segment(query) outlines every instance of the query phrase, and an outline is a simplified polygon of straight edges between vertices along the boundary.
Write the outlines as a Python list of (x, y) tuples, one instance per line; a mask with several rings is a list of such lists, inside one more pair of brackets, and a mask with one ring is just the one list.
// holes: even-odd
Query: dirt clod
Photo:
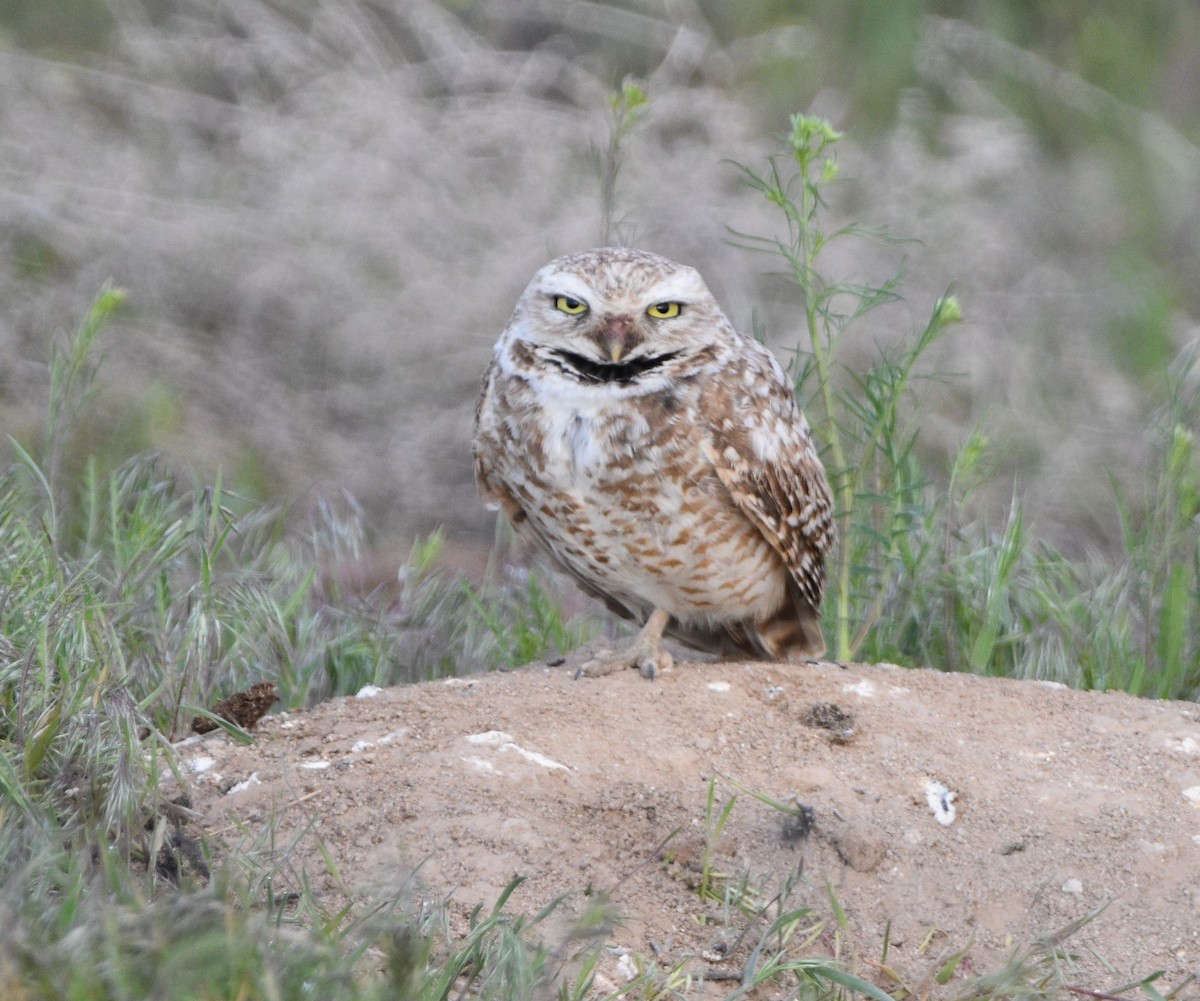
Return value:
[[(244, 691), (235, 693), (219, 702), (213, 709), (213, 714), (246, 730), (253, 730), (259, 721), (278, 699), (278, 691), (275, 682), (261, 682)], [(217, 724), (207, 717), (196, 716), (192, 724), (192, 730), (201, 735), (217, 729)]]

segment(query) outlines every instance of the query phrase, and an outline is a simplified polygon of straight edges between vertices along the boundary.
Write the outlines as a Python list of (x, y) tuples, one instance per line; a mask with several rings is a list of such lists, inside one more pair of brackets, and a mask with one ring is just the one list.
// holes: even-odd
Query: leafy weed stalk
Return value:
[(793, 115), (785, 153), (771, 158), (762, 174), (739, 164), (743, 179), (779, 210), (787, 227), (781, 237), (764, 237), (735, 233), (745, 246), (780, 256), (803, 304), (809, 354), (804, 361), (798, 353), (793, 372), (799, 394), (816, 399), (814, 429), (827, 448), (826, 467), (837, 505), (838, 543), (832, 566), (830, 600), (835, 658), (851, 659), (881, 612), (880, 595), (884, 594), (923, 483), (911, 455), (917, 433), (903, 407), (917, 364), (928, 350), (962, 314), (956, 300), (948, 295), (938, 300), (924, 329), (894, 358), (883, 352), (866, 373), (847, 371), (841, 366), (842, 342), (851, 324), (871, 310), (897, 298), (898, 277), (878, 287), (826, 281), (820, 270), (821, 254), (834, 240), (867, 233), (852, 225), (827, 234), (822, 223), (823, 188), (837, 178), (838, 166), (832, 150), (841, 137), (826, 120), (810, 116)]

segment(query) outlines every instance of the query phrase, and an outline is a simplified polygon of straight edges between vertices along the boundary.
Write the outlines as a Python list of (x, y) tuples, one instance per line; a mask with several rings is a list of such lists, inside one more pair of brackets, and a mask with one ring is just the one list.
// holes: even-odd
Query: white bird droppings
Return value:
[(495, 767), (490, 761), (476, 756), (467, 756), (462, 759), (478, 771), (484, 773), (495, 773)]
[(469, 735), (465, 738), (468, 743), (477, 744), (489, 745), (498, 747), (504, 744), (513, 742), (513, 738), (506, 732), (495, 730)]
[(875, 685), (868, 679), (863, 679), (856, 683), (843, 686), (843, 692), (854, 694), (864, 698), (872, 698), (876, 693)]
[(245, 780), (236, 784), (229, 789), (227, 795), (233, 795), (245, 791), (254, 786), (263, 784), (256, 770)]
[(538, 752), (528, 750), (516, 744), (512, 737), (505, 732), (493, 730), (477, 734), (469, 735), (465, 738), (469, 743), (496, 747), (500, 752), (512, 751), (532, 762), (544, 768), (570, 771), (569, 767), (554, 760)]
[(930, 779), (925, 784), (926, 801), (937, 822), (945, 826), (951, 825), (956, 817), (956, 808), (954, 804), (957, 794), (940, 782)]
[(617, 964), (618, 972), (626, 981), (630, 981), (637, 977), (638, 974), (636, 962), (630, 954), (624, 953), (618, 959)]

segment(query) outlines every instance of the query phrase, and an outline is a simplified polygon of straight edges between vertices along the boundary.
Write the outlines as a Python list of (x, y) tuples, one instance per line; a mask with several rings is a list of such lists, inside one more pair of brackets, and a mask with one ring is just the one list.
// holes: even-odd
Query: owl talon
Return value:
[(659, 649), (649, 652), (643, 652), (637, 657), (636, 665), (642, 677), (648, 680), (654, 680), (660, 671), (667, 671), (673, 666), (674, 660), (669, 651)]
[(585, 677), (590, 678), (600, 678), (635, 665), (625, 656), (611, 653), (607, 655), (598, 657), (584, 663), (577, 669), (574, 675), (575, 680)]
[(657, 642), (643, 636), (635, 640), (632, 645), (617, 651), (606, 651), (581, 665), (574, 673), (574, 679), (603, 677), (621, 670), (636, 668), (641, 676), (652, 681), (660, 671), (669, 670), (675, 661), (669, 651), (661, 649)]

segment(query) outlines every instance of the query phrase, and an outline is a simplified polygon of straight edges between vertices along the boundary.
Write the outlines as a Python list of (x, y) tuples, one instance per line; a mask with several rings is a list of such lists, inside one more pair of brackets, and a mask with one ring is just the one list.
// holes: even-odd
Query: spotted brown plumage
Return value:
[(587, 665), (583, 673), (602, 674), (627, 664), (649, 675), (670, 662), (659, 642), (664, 631), (701, 650), (770, 658), (817, 658), (825, 652), (819, 624), (825, 557), (834, 540), (831, 495), (805, 419), (780, 364), (762, 345), (735, 332), (695, 270), (637, 250), (607, 248), (560, 257), (535, 274), (495, 347), (477, 406), (473, 449), (477, 482), (484, 501), (503, 510), (521, 537), (540, 547), (587, 592), (604, 600), (612, 612), (645, 624), (630, 649)]

